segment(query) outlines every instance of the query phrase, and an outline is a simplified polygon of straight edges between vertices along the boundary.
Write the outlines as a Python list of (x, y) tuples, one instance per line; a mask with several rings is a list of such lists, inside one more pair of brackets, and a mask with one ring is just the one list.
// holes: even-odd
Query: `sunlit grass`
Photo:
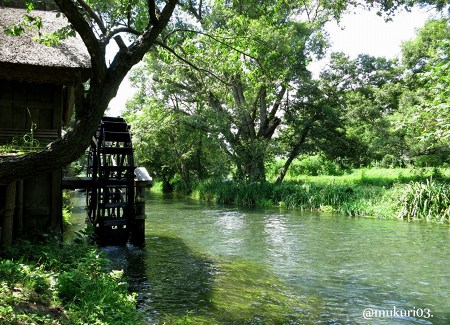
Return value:
[(107, 261), (97, 249), (80, 241), (73, 243), (40, 243), (36, 245), (23, 241), (12, 247), (0, 257), (0, 324), (128, 324), (133, 325), (142, 323), (142, 317), (137, 311), (135, 297), (129, 293), (126, 285), (120, 280), (120, 273), (108, 272), (105, 266)]
[(305, 176), (299, 175), (286, 181), (325, 183), (352, 184), (358, 185), (362, 184), (380, 186), (391, 186), (395, 183), (406, 183), (412, 181), (424, 181), (428, 178), (433, 177), (442, 177), (450, 179), (450, 169), (422, 168), (364, 168), (360, 169), (355, 169), (350, 173), (339, 176), (330, 176), (326, 175), (314, 176)]
[[(300, 176), (286, 180), (281, 184), (277, 184), (265, 182), (256, 183), (212, 181), (202, 183), (197, 187), (196, 196), (200, 199), (221, 204), (231, 204), (241, 206), (271, 206), (289, 209), (322, 211), (342, 213), (346, 215), (361, 217), (396, 218), (411, 220), (422, 220), (444, 222), (450, 222), (447, 213), (447, 202), (444, 198), (446, 194), (443, 189), (447, 186), (438, 184), (447, 184), (450, 179), (450, 169), (422, 168), (389, 169), (373, 168), (371, 169), (359, 169), (341, 176)], [(430, 196), (420, 200), (413, 195), (408, 199), (397, 194), (403, 192), (407, 193), (416, 192), (425, 186), (420, 195), (431, 192)], [(414, 204), (421, 204), (421, 207), (414, 208)], [(413, 205), (406, 210), (405, 205)], [(422, 212), (416, 213), (419, 208)], [(432, 208), (434, 212), (427, 211)], [(439, 191), (435, 188), (440, 186)]]

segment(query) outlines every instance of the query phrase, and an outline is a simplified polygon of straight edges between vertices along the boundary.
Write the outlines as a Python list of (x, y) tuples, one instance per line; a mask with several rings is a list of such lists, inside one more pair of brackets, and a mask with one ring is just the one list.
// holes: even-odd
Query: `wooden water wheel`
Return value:
[(88, 188), (86, 193), (88, 220), (93, 226), (98, 241), (102, 244), (124, 244), (128, 240), (131, 222), (134, 218), (135, 208), (134, 165), (132, 141), (129, 126), (122, 117), (103, 117), (91, 143), (88, 154), (87, 176), (91, 178), (96, 187)]

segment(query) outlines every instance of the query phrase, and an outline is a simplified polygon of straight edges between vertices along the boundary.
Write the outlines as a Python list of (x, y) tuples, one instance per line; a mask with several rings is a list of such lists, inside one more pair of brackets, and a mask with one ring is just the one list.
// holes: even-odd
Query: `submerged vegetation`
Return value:
[(247, 261), (236, 257), (221, 261), (216, 261), (217, 270), (210, 294), (210, 302), (201, 309), (197, 309), (196, 312), (189, 312), (185, 315), (176, 315), (168, 314), (163, 317), (162, 324), (271, 324), (294, 324), (306, 314), (312, 323), (321, 321), (319, 316), (315, 316), (322, 306), (320, 298), (310, 295), (300, 298), (282, 281), (269, 272), (258, 263)]
[(18, 243), (2, 254), (0, 261), (0, 324), (137, 324), (142, 323), (141, 315), (137, 311), (135, 305), (135, 297), (128, 292), (127, 285), (121, 279), (121, 272), (108, 270), (107, 261), (97, 249), (80, 240), (70, 243), (49, 243), (34, 245), (24, 241)]

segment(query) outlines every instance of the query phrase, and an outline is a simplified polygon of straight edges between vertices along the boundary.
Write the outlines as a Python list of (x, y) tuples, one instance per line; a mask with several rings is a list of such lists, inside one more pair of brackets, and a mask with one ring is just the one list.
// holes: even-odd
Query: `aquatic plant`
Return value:
[(409, 220), (431, 220), (439, 222), (449, 221), (450, 192), (447, 188), (448, 170), (432, 168), (422, 168), (418, 169), (369, 169), (357, 170), (350, 174), (342, 176), (306, 176), (297, 181), (290, 181), (277, 184), (261, 182), (210, 181), (199, 184), (197, 188), (197, 194), (200, 199), (221, 204), (231, 204), (241, 206), (277, 206), (282, 208), (304, 210), (332, 211), (342, 213), (346, 215), (385, 218), (399, 218)]
[(433, 220), (439, 222), (450, 222), (450, 191), (449, 184), (436, 181), (432, 179), (428, 179), (425, 183), (419, 182), (412, 182), (403, 187), (403, 189), (398, 197), (399, 204), (398, 208), (397, 217), (401, 219), (412, 220), (424, 220), (429, 221)]

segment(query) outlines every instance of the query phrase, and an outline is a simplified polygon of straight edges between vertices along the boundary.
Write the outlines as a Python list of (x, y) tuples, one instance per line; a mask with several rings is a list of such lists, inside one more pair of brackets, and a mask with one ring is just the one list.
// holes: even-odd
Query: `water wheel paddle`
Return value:
[(125, 244), (129, 236), (130, 223), (134, 217), (135, 210), (134, 163), (132, 141), (129, 126), (122, 117), (103, 117), (97, 130), (92, 139), (88, 154), (87, 176), (91, 177), (96, 186), (87, 189), (86, 193), (88, 220), (93, 226), (97, 240), (102, 244)]

